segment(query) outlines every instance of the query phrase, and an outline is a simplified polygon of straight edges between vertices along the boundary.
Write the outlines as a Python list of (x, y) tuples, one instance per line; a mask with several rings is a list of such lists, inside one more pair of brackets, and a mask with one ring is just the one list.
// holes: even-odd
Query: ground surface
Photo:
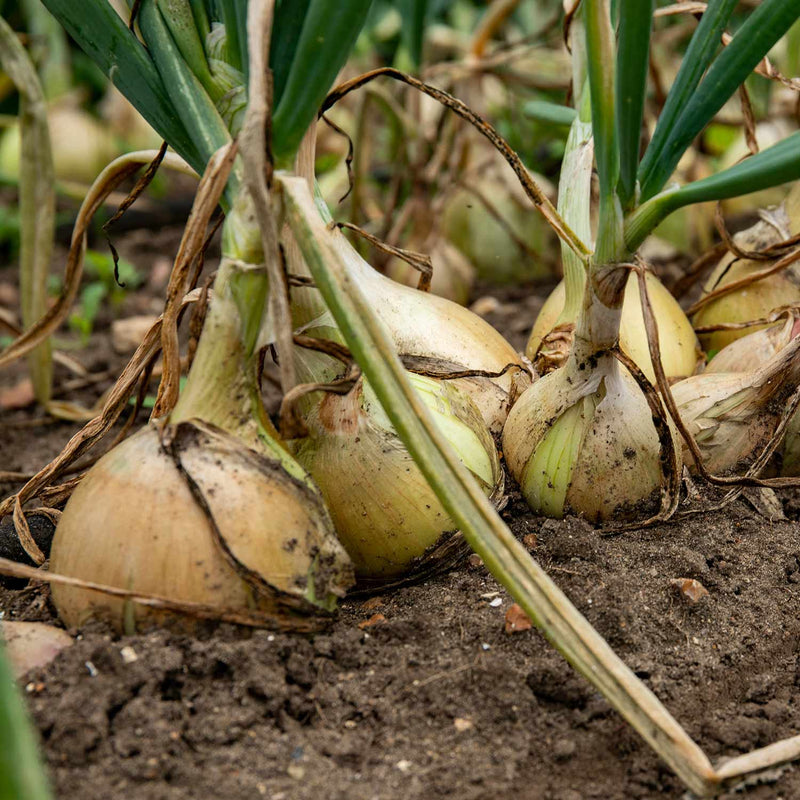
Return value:
[[(137, 800), (239, 800), (264, 797), (276, 800), (385, 800), (426, 798), (562, 800), (683, 797), (681, 784), (584, 680), (579, 678), (535, 630), (506, 634), (503, 621), (512, 601), (480, 564), (466, 562), (449, 574), (372, 598), (346, 601), (330, 631), (309, 639), (218, 626), (197, 639), (163, 632), (118, 639), (99, 626), (79, 631), (75, 644), (45, 669), (32, 671), (21, 680), (44, 745), (58, 799), (105, 800), (118, 794)], [(513, 491), (503, 517), (559, 585), (715, 761), (800, 732), (800, 527), (800, 504), (791, 493), (781, 498), (788, 519), (771, 521), (742, 499), (725, 510), (608, 538), (580, 520), (550, 521), (533, 516)], [(31, 425), (32, 410), (4, 413), (0, 421), (3, 469), (30, 471), (59, 451), (76, 425)], [(489, 317), (521, 348), (538, 302), (522, 290), (503, 294)], [(0, 607), (6, 619), (56, 620), (46, 588), (18, 590), (0, 589)], [(800, 768), (789, 767), (743, 793), (747, 798), (800, 798)], [(125, 360), (108, 352), (102, 319), (86, 359), (93, 370), (117, 367)], [(709, 594), (692, 606), (675, 587), (677, 579), (697, 579)], [(132, 251), (153, 256), (162, 243), (140, 242)], [(89, 403), (104, 388), (101, 384), (76, 398)]]

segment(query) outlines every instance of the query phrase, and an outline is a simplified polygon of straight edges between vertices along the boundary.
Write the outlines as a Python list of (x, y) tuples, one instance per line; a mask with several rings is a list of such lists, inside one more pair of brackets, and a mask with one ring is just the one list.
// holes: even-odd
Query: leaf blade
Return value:
[(696, 137), (743, 82), (777, 41), (800, 16), (800, 6), (785, 0), (764, 0), (748, 18), (730, 43), (712, 63), (705, 77), (687, 99), (682, 109), (677, 109), (678, 117), (664, 133), (663, 145), (647, 160), (642, 186), (642, 196), (646, 199), (657, 193), (672, 174), (681, 156)]
[(99, 66), (112, 82), (131, 102), (157, 132), (201, 174), (204, 162), (181, 120), (175, 113), (166, 88), (148, 52), (106, 0), (82, 0), (80, 14), (76, 14), (74, 0), (43, 0), (44, 4), (91, 59)]
[(619, 153), (620, 167), (619, 190), (623, 206), (629, 205), (633, 200), (638, 169), (642, 119), (645, 101), (651, 29), (656, 0), (620, 0), (620, 6), (616, 82), (616, 115), (619, 134)]

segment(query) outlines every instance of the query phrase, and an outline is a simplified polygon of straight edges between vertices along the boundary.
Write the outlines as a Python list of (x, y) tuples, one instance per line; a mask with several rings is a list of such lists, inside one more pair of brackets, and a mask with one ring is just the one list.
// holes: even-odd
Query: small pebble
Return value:
[(400, 771), (404, 773), (409, 772), (413, 765), (412, 762), (405, 759), (402, 759), (395, 764), (396, 768)]

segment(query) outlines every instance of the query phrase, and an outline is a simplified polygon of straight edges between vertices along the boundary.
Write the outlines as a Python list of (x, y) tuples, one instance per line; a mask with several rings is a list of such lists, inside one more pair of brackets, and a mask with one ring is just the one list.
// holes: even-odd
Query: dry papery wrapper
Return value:
[[(254, 609), (282, 616), (330, 612), (352, 582), (351, 565), (335, 537), (321, 498), (298, 474), (291, 475), (280, 458), (271, 458), (243, 446), (239, 439), (197, 419), (162, 428), (147, 426), (114, 448), (92, 468), (74, 492), (62, 516), (53, 541), (50, 566), (53, 572), (149, 595), (227, 608)], [(53, 599), (67, 626), (80, 626), (91, 616), (107, 619), (116, 629), (129, 632), (146, 625), (167, 623), (190, 629), (196, 620), (86, 589), (53, 584)]]
[[(711, 327), (719, 324), (740, 323), (766, 318), (774, 309), (800, 303), (800, 265), (796, 262), (784, 269), (703, 304), (691, 317), (694, 328)], [(789, 239), (800, 232), (800, 185), (794, 188), (781, 206), (760, 212), (761, 219), (749, 228), (733, 236), (734, 246), (744, 252), (756, 252), (760, 253)], [(706, 281), (700, 303), (706, 295), (768, 269), (782, 255), (776, 252), (773, 260), (745, 258), (734, 252), (729, 252), (722, 259)], [(753, 332), (753, 328), (744, 327), (733, 330), (718, 330), (699, 334), (700, 341), (707, 352), (719, 351), (732, 342)]]
[[(672, 387), (672, 393), (682, 420), (697, 443), (707, 470), (715, 474), (725, 474), (747, 465), (754, 455), (771, 440), (779, 424), (787, 402), (800, 383), (800, 337), (796, 337), (762, 366), (749, 372), (709, 372), (680, 381)], [(684, 447), (684, 460), (691, 466), (694, 460), (688, 448)]]

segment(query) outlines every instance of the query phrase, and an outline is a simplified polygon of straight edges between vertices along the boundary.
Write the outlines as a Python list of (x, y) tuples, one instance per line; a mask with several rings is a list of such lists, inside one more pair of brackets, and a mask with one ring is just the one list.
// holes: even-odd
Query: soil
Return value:
[[(75, 632), (75, 643), (48, 665), (21, 678), (59, 800), (105, 800), (118, 794), (137, 800), (186, 800), (198, 798), (297, 800), (383, 800), (449, 797), (472, 800), (505, 796), (537, 800), (683, 798), (684, 787), (586, 681), (578, 676), (535, 629), (506, 633), (505, 618), (513, 601), (474, 556), (446, 574), (375, 597), (346, 600), (329, 630), (309, 638), (216, 625), (193, 637), (162, 631), (118, 638), (97, 623)], [(548, 520), (532, 515), (513, 487), (503, 516), (528, 549), (631, 668), (656, 693), (715, 763), (797, 733), (800, 728), (800, 497), (787, 491), (774, 511), (759, 497), (657, 527), (609, 537), (580, 519)], [(3, 413), (0, 431), (4, 470), (34, 471), (58, 451), (78, 425), (45, 422), (31, 409)], [(498, 298), (487, 315), (520, 349), (545, 290), (525, 287), (509, 291), (482, 287), (479, 294)], [(5, 619), (58, 622), (46, 586), (0, 590), (0, 609)], [(800, 798), (800, 769), (788, 765), (742, 791), (747, 798)], [(108, 319), (100, 319), (88, 349), (77, 354), (92, 371), (117, 370), (125, 361), (108, 348)], [(146, 269), (155, 253), (174, 252), (175, 230), (155, 240), (139, 235), (124, 254)], [(695, 579), (708, 591), (694, 604), (680, 588), (684, 579)], [(68, 397), (90, 405), (108, 384), (99, 383)], [(164, 285), (154, 280), (140, 298), (125, 303), (151, 305)], [(10, 371), (2, 376), (3, 386), (17, 379)]]

